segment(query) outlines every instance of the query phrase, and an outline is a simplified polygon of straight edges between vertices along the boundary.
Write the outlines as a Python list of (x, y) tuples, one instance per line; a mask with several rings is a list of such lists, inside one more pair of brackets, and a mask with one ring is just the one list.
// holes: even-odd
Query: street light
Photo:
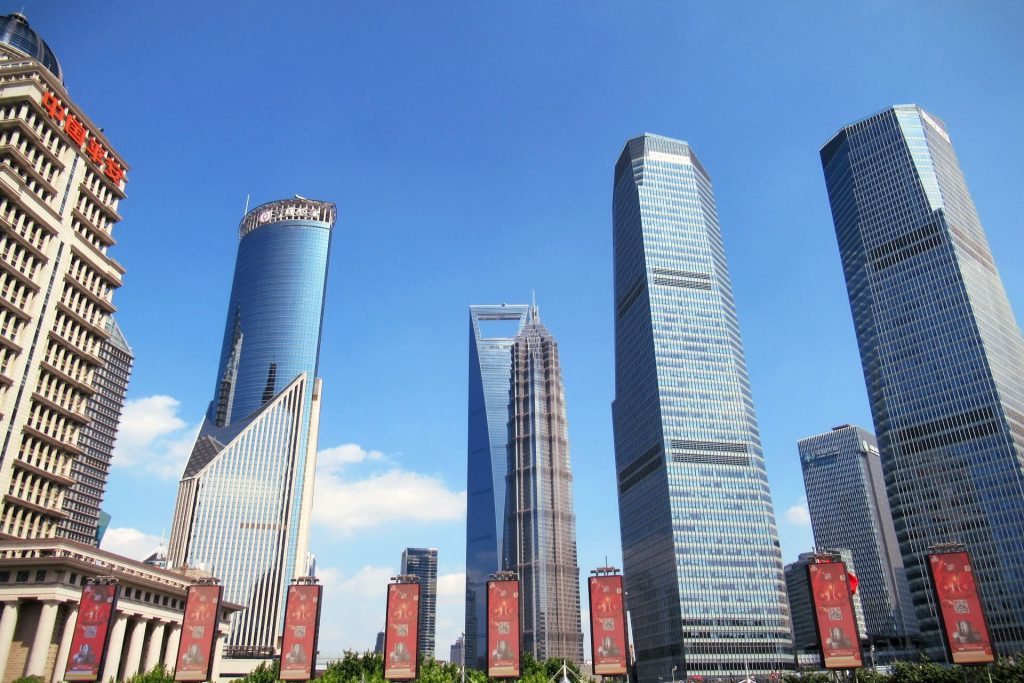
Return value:
[(675, 683), (675, 675), (677, 668), (677, 667), (675, 664), (672, 669), (672, 683)]

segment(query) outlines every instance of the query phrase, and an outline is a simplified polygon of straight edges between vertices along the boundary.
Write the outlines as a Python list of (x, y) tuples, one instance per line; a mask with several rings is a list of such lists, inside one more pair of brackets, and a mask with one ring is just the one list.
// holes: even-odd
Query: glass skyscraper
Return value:
[(298, 197), (262, 205), (245, 215), (239, 227), (239, 247), (214, 395), (180, 484), (168, 555), (169, 565), (202, 568), (223, 580), (225, 600), (246, 605), (233, 624), (226, 653), (233, 656), (272, 654), (280, 628), (286, 587), (292, 578), (305, 574), (315, 465), (321, 383), (316, 377), (330, 242), (336, 214), (336, 205)]
[(687, 143), (649, 134), (628, 141), (615, 167), (613, 206), (615, 354), (616, 391), (613, 414), (624, 575), (641, 682), (698, 674), (708, 676), (778, 671), (793, 666), (793, 651), (780, 548), (725, 255), (710, 178)]
[(510, 404), (512, 348), (515, 336), (525, 323), (529, 305), (470, 305), (468, 413), (466, 573), (465, 662), (469, 668), (485, 669), (486, 641), (486, 583), (489, 575), (501, 569), (504, 561), (502, 556), (506, 494), (508, 423)]
[(524, 329), (516, 336), (511, 352), (512, 401), (508, 421), (508, 456), (505, 568), (518, 572), (521, 584), (520, 604), (523, 651), (531, 653), (539, 661), (557, 657), (583, 664), (583, 648), (572, 475), (563, 383), (557, 342), (540, 320), (537, 307), (532, 306)]
[(946, 129), (940, 120), (914, 105), (899, 105), (842, 128), (820, 151), (896, 531), (923, 635), (935, 649), (941, 643), (925, 555), (930, 545), (955, 541), (967, 545), (997, 650), (1008, 656), (1024, 651), (1024, 383), (1024, 344)]
[(419, 610), (418, 651), (425, 656), (435, 657), (435, 639), (437, 596), (437, 576), (438, 550), (434, 548), (408, 548), (403, 550), (401, 562), (401, 574), (413, 575), (419, 578), (420, 591)]
[[(877, 446), (873, 435), (853, 425), (842, 425), (828, 432), (800, 440), (798, 446), (815, 544), (818, 549), (845, 547), (850, 549), (859, 582), (858, 595), (863, 607), (863, 615), (868, 638), (879, 645), (893, 646), (918, 633), (917, 620), (913, 610), (902, 559), (896, 539)], [(794, 622), (797, 608), (793, 604)]]

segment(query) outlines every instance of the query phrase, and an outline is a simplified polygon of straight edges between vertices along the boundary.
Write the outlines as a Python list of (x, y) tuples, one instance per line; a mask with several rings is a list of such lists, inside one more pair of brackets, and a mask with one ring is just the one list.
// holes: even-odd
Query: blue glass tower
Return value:
[(628, 141), (615, 167), (613, 206), (615, 353), (616, 392), (613, 415), (625, 586), (631, 612), (640, 681), (653, 683), (673, 677), (763, 674), (794, 666), (789, 616), (778, 537), (712, 187), (707, 173), (687, 143), (649, 134)]
[(512, 348), (517, 334), (526, 322), (529, 305), (476, 305), (470, 307), (470, 348), (468, 410), (465, 661), (467, 666), (483, 669), (486, 652), (485, 612), (486, 608), (486, 582), (490, 574), (500, 570), (505, 560), (502, 555), (505, 522), (508, 426), (511, 403)]
[(223, 579), (226, 599), (246, 606), (231, 630), (228, 655), (272, 655), (280, 626), (285, 588), (292, 578), (307, 573), (302, 560), (307, 554), (321, 382), (316, 379), (330, 241), (336, 210), (334, 205), (298, 197), (262, 205), (247, 214), (240, 225), (239, 246), (214, 396), (181, 481), (168, 555), (169, 566), (200, 567)]
[(938, 657), (941, 641), (925, 556), (930, 545), (956, 541), (967, 545), (994, 640), (1001, 655), (1024, 652), (1024, 384), (1024, 344), (944, 123), (916, 106), (902, 104), (842, 128), (820, 151), (894, 523), (922, 633)]

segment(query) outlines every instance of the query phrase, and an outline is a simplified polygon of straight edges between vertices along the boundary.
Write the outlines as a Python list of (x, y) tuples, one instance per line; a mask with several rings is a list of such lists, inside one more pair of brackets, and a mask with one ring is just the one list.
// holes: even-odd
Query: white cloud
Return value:
[(797, 526), (810, 527), (811, 523), (809, 512), (806, 501), (804, 500), (788, 508), (785, 513), (785, 517), (786, 521)]
[(156, 475), (163, 478), (175, 478), (180, 476), (193, 446), (198, 427), (189, 428), (186, 422), (177, 415), (181, 403), (172, 397), (163, 395), (156, 395), (126, 401), (122, 414), (112, 464), (116, 467), (136, 468), (140, 473)]
[(384, 457), (381, 451), (368, 451), (356, 444), (349, 443), (318, 451), (318, 468), (335, 470), (346, 464), (354, 464), (366, 461), (378, 461)]
[(133, 528), (108, 528), (103, 538), (101, 549), (136, 560), (143, 560), (151, 554), (161, 544), (161, 538)]
[(464, 572), (458, 572), (438, 576), (438, 582), (437, 591), (439, 596), (464, 598), (466, 585), (465, 587), (466, 576)]

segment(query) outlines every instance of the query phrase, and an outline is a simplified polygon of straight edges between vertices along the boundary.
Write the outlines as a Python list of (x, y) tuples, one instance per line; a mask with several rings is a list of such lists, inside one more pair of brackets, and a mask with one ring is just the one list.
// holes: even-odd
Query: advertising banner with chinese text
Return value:
[(622, 577), (618, 575), (589, 577), (589, 592), (591, 623), (593, 672), (597, 675), (621, 676), (627, 673), (627, 656), (628, 648), (623, 598)]
[(994, 661), (994, 651), (967, 551), (929, 554), (929, 565), (936, 597), (939, 604), (947, 647), (955, 664), (986, 664)]
[(860, 668), (863, 664), (856, 619), (844, 562), (824, 562), (808, 565), (809, 580), (824, 668), (833, 669), (845, 669)]
[(64, 679), (68, 681), (96, 681), (99, 677), (105, 656), (109, 633), (117, 601), (118, 591), (118, 584), (88, 584), (83, 589), (66, 667)]
[(218, 585), (193, 585), (188, 588), (174, 675), (174, 681), (198, 682), (209, 681), (211, 674), (222, 592), (222, 587)]
[(396, 681), (412, 680), (418, 678), (418, 642), (420, 585), (416, 583), (390, 583), (388, 589), (386, 623), (385, 628), (384, 679)]
[(493, 580), (488, 582), (487, 609), (488, 676), (495, 678), (519, 678), (520, 672), (519, 580)]
[(279, 679), (289, 681), (303, 681), (313, 678), (321, 604), (322, 585), (289, 585), (287, 595)]

